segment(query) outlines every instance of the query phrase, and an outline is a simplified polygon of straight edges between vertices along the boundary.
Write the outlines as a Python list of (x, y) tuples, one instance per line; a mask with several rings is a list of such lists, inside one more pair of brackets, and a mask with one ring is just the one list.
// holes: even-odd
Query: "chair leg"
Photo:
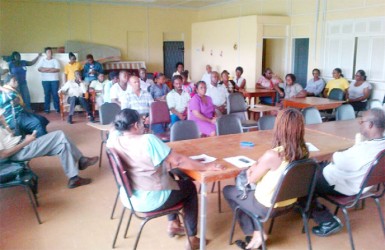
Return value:
[(110, 218), (112, 220), (114, 215), (117, 204), (119, 197), (119, 192), (120, 194), (119, 188), (114, 202), (114, 203)]
[(131, 211), (129, 219), (125, 230), (124, 237), (125, 238), (127, 238), (127, 235), (130, 224), (132, 217), (133, 214), (132, 211)]
[(233, 244), (232, 240), (233, 242), (233, 237), (234, 233), (236, 220), (239, 209), (239, 207), (237, 207), (234, 211), (233, 219), (232, 224), (231, 230), (230, 233), (229, 245), (232, 245)]
[(350, 221), (347, 210), (346, 208), (342, 207), (342, 211), (344, 215), (347, 229), (348, 231), (350, 243), (351, 245), (351, 249), (353, 250), (355, 249), (352, 233), (351, 228)]
[(99, 168), (101, 168), (101, 166), (103, 151), (102, 152), (103, 148), (104, 141), (102, 141), (100, 147), (99, 162)]
[(273, 227), (275, 220), (275, 218), (272, 218), (271, 221), (268, 232), (269, 236), (272, 232)]
[(126, 208), (124, 207), (123, 207), (120, 219), (118, 225), (117, 230), (116, 230), (112, 246), (112, 248), (115, 248), (115, 246), (118, 234), (119, 233), (122, 222)]
[(221, 204), (221, 184), (219, 180), (218, 183), (218, 212), (221, 213), (222, 213)]
[(141, 226), (139, 231), (134, 245), (133, 250), (136, 250), (141, 234), (145, 224), (150, 220), (147, 218), (143, 221), (142, 220)]
[(36, 205), (34, 201), (33, 195), (31, 194), (32, 192), (30, 188), (28, 187), (30, 186), (24, 186), (24, 188), (26, 191), (30, 200), (30, 202), (32, 206), (37, 219), (39, 224), (42, 224), (40, 217), (37, 210)]
[(380, 219), (384, 235), (385, 237), (385, 226), (384, 217), (382, 213), (380, 203), (378, 198), (374, 198), (379, 214)]
[(213, 182), (211, 190), (211, 193), (215, 192), (214, 191), (216, 182)]
[(337, 206), (335, 210), (334, 215), (335, 217), (337, 215), (339, 210), (339, 206)]
[(304, 229), (305, 230), (308, 244), (308, 249), (311, 250), (312, 248), (311, 240), (308, 226), (308, 219), (305, 213), (302, 209), (300, 209), (302, 218), (303, 219)]

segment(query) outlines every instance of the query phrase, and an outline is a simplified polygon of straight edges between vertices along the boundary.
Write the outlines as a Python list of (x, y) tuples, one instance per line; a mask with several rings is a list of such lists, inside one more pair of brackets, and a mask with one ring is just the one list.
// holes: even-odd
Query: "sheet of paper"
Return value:
[(216, 160), (216, 158), (209, 156), (205, 154), (200, 154), (202, 155), (190, 156), (191, 159), (196, 160), (202, 163), (208, 163), (212, 162)]
[(236, 156), (234, 157), (224, 158), (224, 160), (235, 166), (239, 168), (247, 168), (257, 162), (245, 156)]
[(311, 143), (307, 142), (306, 145), (307, 146), (309, 151), (311, 152), (320, 151), (318, 148)]

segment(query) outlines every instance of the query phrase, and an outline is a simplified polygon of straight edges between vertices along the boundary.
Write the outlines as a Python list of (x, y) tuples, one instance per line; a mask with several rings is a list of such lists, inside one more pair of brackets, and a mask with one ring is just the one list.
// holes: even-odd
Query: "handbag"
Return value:
[(0, 169), (0, 183), (6, 183), (14, 180), (18, 178), (23, 172), (25, 168), (25, 167), (24, 163), (8, 162), (10, 163), (5, 163), (1, 164)]
[(251, 191), (255, 190), (256, 186), (255, 184), (251, 183), (248, 182), (247, 175), (247, 170), (249, 169), (245, 169), (241, 171), (236, 178), (235, 183), (236, 188), (240, 191), (240, 193), (237, 197), (242, 200), (243, 200), (247, 199), (248, 195), (248, 192)]

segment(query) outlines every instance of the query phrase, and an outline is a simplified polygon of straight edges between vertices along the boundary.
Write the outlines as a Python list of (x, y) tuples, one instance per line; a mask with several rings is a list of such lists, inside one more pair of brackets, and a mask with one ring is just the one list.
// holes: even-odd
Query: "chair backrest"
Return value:
[(239, 112), (243, 112), (247, 111), (247, 104), (244, 97), (242, 93), (236, 92), (237, 93), (232, 93), (228, 96), (227, 105), (227, 113), (230, 114)]
[(182, 121), (178, 121), (171, 126), (170, 135), (170, 141), (179, 141), (184, 140), (195, 139), (200, 137), (200, 133), (198, 128), (195, 122), (191, 120), (180, 120)]
[(303, 108), (302, 113), (303, 115), (305, 120), (305, 124), (318, 124), (322, 123), (322, 119), (320, 114), (318, 110), (316, 108), (312, 107), (309, 107), (304, 109)]
[(380, 100), (376, 99), (371, 99), (373, 100), (368, 100), (367, 105), (367, 109), (370, 110), (368, 109), (378, 108), (382, 108), (382, 104)]
[(349, 104), (345, 104), (343, 105), (342, 105), (336, 109), (336, 120), (351, 120), (356, 118), (355, 112), (353, 106)]
[(99, 108), (100, 124), (104, 125), (112, 123), (114, 121), (115, 117), (120, 111), (121, 109), (118, 104), (114, 103), (103, 103)]
[(363, 188), (376, 185), (383, 183), (384, 183), (385, 186), (385, 150), (382, 150), (375, 158), (368, 169), (367, 174), (363, 181), (361, 185), (361, 188)]
[(270, 115), (266, 115), (261, 117), (260, 117), (258, 121), (258, 129), (261, 130), (272, 130), (274, 127), (275, 122), (276, 118), (275, 116)]
[(239, 117), (233, 114), (228, 114), (230, 115), (224, 115), (218, 118), (216, 122), (216, 134), (219, 135), (236, 134), (241, 133), (243, 132), (242, 127), (241, 121), (240, 121)]
[(170, 123), (170, 115), (168, 107), (166, 102), (162, 101), (156, 101), (152, 103), (151, 102), (150, 111), (150, 124), (157, 124), (166, 123)]
[(109, 148), (107, 148), (107, 154), (110, 165), (111, 168), (115, 178), (115, 180), (118, 186), (118, 188), (123, 187), (124, 187), (128, 197), (132, 197), (132, 189), (130, 183), (130, 181), (127, 175), (127, 171), (125, 169), (120, 157), (118, 153), (115, 149)]
[[(305, 159), (301, 160), (295, 161), (289, 164), (281, 176), (274, 194), (272, 198), (272, 204), (283, 201), (295, 198), (299, 198), (308, 196), (308, 201), (310, 200), (314, 190), (316, 177), (316, 172), (318, 165), (313, 159)], [(309, 206), (309, 204), (306, 205)]]
[(344, 101), (344, 96), (345, 94), (343, 90), (336, 88), (335, 88), (331, 90), (328, 97), (329, 99), (342, 101), (343, 99)]

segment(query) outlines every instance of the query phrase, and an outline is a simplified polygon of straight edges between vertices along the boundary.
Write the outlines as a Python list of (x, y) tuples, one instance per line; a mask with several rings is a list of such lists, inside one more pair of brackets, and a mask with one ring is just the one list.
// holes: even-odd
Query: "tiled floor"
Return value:
[[(45, 157), (31, 161), (31, 166), (40, 178), (38, 195), (40, 204), (39, 211), (43, 224), (38, 225), (27, 197), (21, 188), (0, 190), (0, 249), (35, 249), (39, 250), (96, 249), (110, 249), (121, 209), (120, 204), (114, 220), (109, 219), (114, 198), (117, 190), (105, 156), (101, 168), (94, 166), (82, 172), (80, 176), (93, 178), (93, 182), (89, 185), (71, 190), (66, 188), (67, 180), (56, 157)], [(377, 211), (373, 203), (370, 200), (364, 210), (354, 211), (350, 213), (356, 249), (385, 249), (385, 240), (381, 228)], [(95, 155), (99, 154), (100, 138), (99, 132), (85, 125), (86, 120), (82, 114), (74, 117), (75, 124), (69, 125), (59, 119), (59, 115), (52, 113), (47, 116), (51, 120), (49, 131), (61, 129), (74, 141), (85, 155)], [(268, 243), (269, 249), (306, 249), (306, 237), (301, 232), (301, 217), (297, 214), (292, 213), (277, 219), (273, 232)], [(207, 249), (238, 249), (237, 247), (228, 245), (228, 238), (230, 229), (232, 214), (225, 203), (223, 211), (220, 215), (217, 211), (217, 193), (209, 194), (207, 235), (210, 242)], [(185, 237), (171, 239), (167, 236), (166, 229), (167, 223), (165, 217), (148, 223), (144, 229), (138, 249), (184, 249)], [(313, 249), (350, 249), (347, 232), (345, 228), (341, 233), (325, 238), (312, 237)], [(118, 238), (117, 249), (131, 249), (139, 225), (138, 221), (134, 220), (127, 239)], [(242, 233), (237, 227), (235, 239), (242, 237)], [(385, 213), (385, 202), (383, 198), (382, 203), (382, 212)], [(338, 214), (343, 222), (342, 214)]]

